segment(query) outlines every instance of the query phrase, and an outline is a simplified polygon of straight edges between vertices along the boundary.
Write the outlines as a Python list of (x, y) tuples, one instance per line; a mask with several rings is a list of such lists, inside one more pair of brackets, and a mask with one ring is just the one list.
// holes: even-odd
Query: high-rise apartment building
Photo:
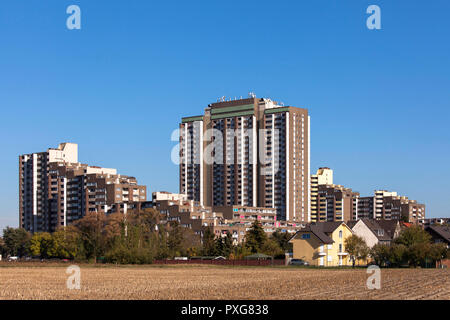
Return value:
[(398, 196), (397, 192), (390, 192), (386, 190), (375, 190), (374, 203), (374, 218), (377, 219), (382, 219), (383, 217), (383, 210), (384, 198), (387, 197), (394, 197)]
[(48, 187), (49, 183), (48, 177), (49, 165), (56, 162), (67, 163), (78, 163), (78, 148), (76, 144), (64, 143), (55, 148), (51, 148), (44, 152), (23, 155), (19, 156), (19, 212), (20, 226), (28, 230), (33, 232), (47, 229), (50, 223), (49, 218), (47, 214), (50, 210), (48, 201), (49, 195), (49, 191)]
[(359, 192), (353, 192), (351, 188), (346, 188), (340, 185), (333, 185), (323, 184), (318, 186), (318, 195), (317, 199), (318, 207), (318, 214), (317, 221), (319, 222), (330, 221), (328, 222), (337, 221), (346, 221), (353, 220), (357, 211), (357, 205), (359, 196)]
[(375, 219), (374, 214), (375, 213), (374, 209), (375, 197), (371, 196), (369, 197), (359, 197), (357, 204), (357, 214), (354, 220), (361, 219)]
[(411, 223), (417, 224), (425, 218), (425, 205), (417, 203), (417, 201), (408, 199), (407, 197), (401, 196), (389, 196), (384, 198), (382, 217), (382, 219), (393, 220), (400, 220)]
[[(318, 218), (318, 209), (319, 211), (318, 202), (318, 197), (319, 185), (333, 185), (333, 172), (330, 168), (322, 167), (317, 170), (316, 174), (311, 175), (311, 180), (310, 192), (311, 196), (310, 203), (311, 221), (314, 222), (320, 221)], [(321, 220), (324, 221), (326, 220)]]
[(418, 223), (425, 218), (425, 205), (417, 203), (417, 201), (408, 199), (408, 197), (398, 195), (397, 192), (391, 192), (384, 190), (375, 190), (374, 196), (368, 197), (359, 197), (357, 204), (357, 219), (361, 219), (365, 218), (381, 220), (401, 220), (413, 223)]
[(117, 174), (117, 170), (92, 166), (85, 164), (78, 163), (77, 154), (78, 145), (66, 143), (61, 145), (56, 149), (50, 149), (46, 152), (23, 155), (19, 156), (19, 204), (20, 226), (30, 232), (54, 232), (58, 227), (70, 225), (73, 221), (81, 218), (88, 212), (106, 212), (110, 206), (117, 203), (146, 201), (146, 186), (138, 186), (135, 178)]
[(182, 118), (180, 126), (180, 192), (187, 195), (188, 199), (198, 201), (208, 206), (232, 206), (269, 207), (277, 209), (278, 220), (309, 221), (310, 217), (309, 132), (310, 120), (306, 109), (282, 106), (271, 100), (251, 97), (246, 99), (223, 101), (211, 104), (206, 108), (203, 116), (199, 116)]

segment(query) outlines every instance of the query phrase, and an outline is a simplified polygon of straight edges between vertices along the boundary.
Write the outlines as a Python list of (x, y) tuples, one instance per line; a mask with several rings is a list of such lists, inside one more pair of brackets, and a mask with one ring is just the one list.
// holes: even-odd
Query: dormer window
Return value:
[(378, 230), (377, 229), (378, 235), (379, 236), (384, 236), (384, 230), (382, 229)]

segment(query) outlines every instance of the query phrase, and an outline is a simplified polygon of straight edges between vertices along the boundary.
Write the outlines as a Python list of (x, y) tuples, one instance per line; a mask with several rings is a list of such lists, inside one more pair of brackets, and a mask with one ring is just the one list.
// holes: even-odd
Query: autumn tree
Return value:
[(87, 259), (93, 259), (97, 262), (98, 257), (102, 256), (111, 246), (114, 242), (115, 238), (119, 236), (123, 230), (121, 227), (123, 219), (119, 214), (110, 216), (107, 216), (101, 213), (90, 212), (81, 219), (76, 221), (74, 224), (78, 231), (79, 232), (80, 240), (83, 246), (84, 253)]

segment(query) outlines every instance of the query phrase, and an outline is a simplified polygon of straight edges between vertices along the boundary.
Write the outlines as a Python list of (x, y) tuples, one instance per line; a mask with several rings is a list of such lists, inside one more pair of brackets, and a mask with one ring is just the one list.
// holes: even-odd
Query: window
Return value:
[(343, 230), (339, 231), (339, 238), (342, 238), (342, 231)]
[(327, 260), (328, 262), (332, 262), (332, 256), (330, 255), (328, 255)]
[(302, 234), (301, 238), (304, 239), (310, 239), (310, 234)]
[(339, 244), (339, 252), (342, 252), (342, 244)]

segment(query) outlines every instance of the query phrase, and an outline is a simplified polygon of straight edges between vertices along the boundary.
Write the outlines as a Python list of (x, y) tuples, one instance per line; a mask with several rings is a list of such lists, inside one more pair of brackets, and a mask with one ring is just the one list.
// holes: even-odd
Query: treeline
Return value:
[(450, 257), (450, 252), (447, 248), (447, 245), (443, 243), (431, 243), (431, 236), (419, 226), (414, 226), (402, 230), (399, 236), (390, 244), (377, 244), (371, 248), (368, 247), (363, 239), (355, 235), (353, 235), (345, 240), (345, 247), (354, 265), (356, 261), (364, 261), (369, 258), (378, 266), (391, 267), (396, 267), (407, 266), (416, 267), (420, 266), (425, 267), (433, 266), (436, 262)]
[(55, 233), (36, 233), (32, 235), (22, 229), (6, 228), (3, 232), (3, 239), (0, 238), (0, 253), (5, 257), (9, 255), (22, 257), (27, 256), (49, 259), (55, 258), (94, 262), (103, 261), (108, 263), (127, 264), (147, 264), (155, 260), (171, 258), (178, 256), (222, 256), (232, 259), (240, 259), (252, 253), (263, 253), (277, 257), (284, 257), (284, 252), (289, 249), (289, 234), (277, 232), (268, 237), (259, 223), (254, 223), (251, 229), (247, 232), (244, 243), (234, 246), (232, 235), (227, 233), (224, 237), (215, 237), (210, 228), (205, 228), (203, 240), (190, 229), (181, 226), (176, 222), (161, 223), (160, 213), (152, 208), (139, 213), (126, 215), (120, 214), (109, 215), (90, 213), (70, 226), (58, 229)]
[(450, 258), (450, 252), (447, 248), (447, 245), (443, 243), (431, 243), (431, 236), (418, 225), (402, 230), (401, 234), (395, 239), (391, 245), (379, 244), (375, 245), (371, 250), (371, 256), (375, 263), (380, 266), (396, 267), (403, 266), (410, 266), (415, 267), (420, 266), (424, 267), (429, 266), (443, 259)]

